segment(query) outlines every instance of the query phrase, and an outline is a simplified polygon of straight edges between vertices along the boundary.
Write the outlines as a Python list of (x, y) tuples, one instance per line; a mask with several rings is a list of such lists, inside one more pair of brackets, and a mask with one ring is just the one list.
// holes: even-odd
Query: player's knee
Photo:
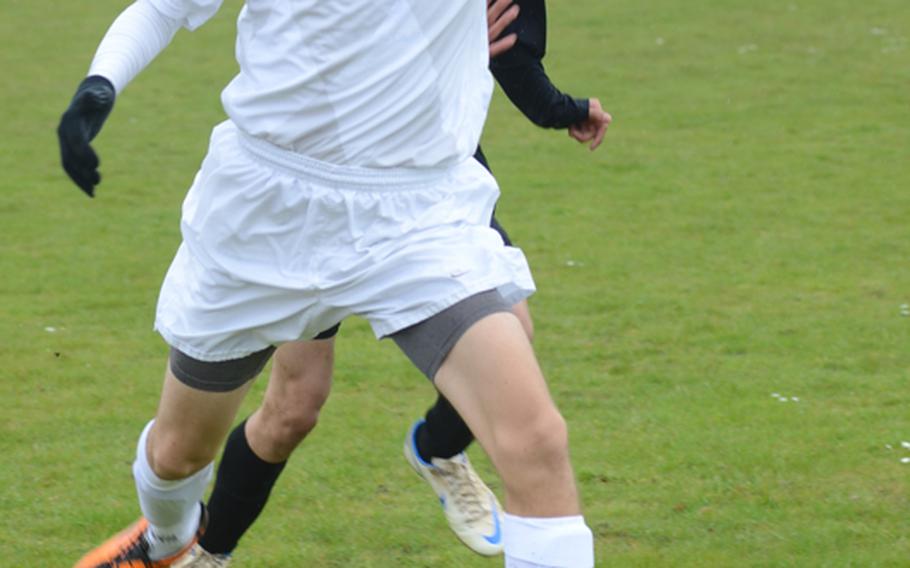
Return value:
[(263, 406), (261, 419), (276, 449), (283, 453), (292, 451), (316, 426), (321, 408), (315, 405), (301, 405), (292, 409), (279, 409), (267, 404)]
[(306, 408), (292, 415), (286, 415), (278, 426), (279, 439), (283, 444), (296, 446), (314, 429), (318, 421), (319, 413), (319, 408)]
[(165, 440), (159, 440), (156, 444), (150, 448), (148, 456), (149, 465), (157, 477), (166, 480), (172, 480), (185, 479), (201, 470), (213, 461), (217, 448), (190, 448), (185, 445), (169, 443)]
[(554, 409), (533, 426), (532, 434), (534, 446), (537, 450), (534, 454), (538, 461), (546, 464), (561, 463), (568, 459), (568, 434), (566, 422), (558, 411)]
[(513, 462), (523, 462), (529, 467), (549, 468), (561, 464), (568, 459), (568, 435), (566, 422), (561, 415), (554, 407), (544, 412), (539, 413), (532, 421), (524, 423), (521, 427), (498, 437), (500, 441), (497, 445), (502, 457)]

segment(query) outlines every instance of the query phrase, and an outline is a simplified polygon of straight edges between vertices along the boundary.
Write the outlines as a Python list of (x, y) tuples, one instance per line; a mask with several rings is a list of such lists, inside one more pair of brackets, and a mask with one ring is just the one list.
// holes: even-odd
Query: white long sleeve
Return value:
[(138, 0), (123, 11), (112, 24), (99, 45), (89, 70), (89, 75), (100, 75), (110, 80), (118, 94), (169, 44), (181, 25), (181, 21), (165, 15), (148, 0)]

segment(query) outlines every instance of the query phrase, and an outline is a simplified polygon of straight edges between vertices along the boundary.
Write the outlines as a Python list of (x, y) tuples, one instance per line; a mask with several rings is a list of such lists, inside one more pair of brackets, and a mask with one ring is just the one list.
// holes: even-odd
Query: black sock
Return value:
[(418, 453), (425, 461), (430, 462), (432, 457), (436, 457), (448, 459), (465, 450), (473, 440), (474, 436), (466, 424), (448, 400), (439, 394), (436, 404), (428, 410), (424, 422), (418, 429), (415, 436)]
[(286, 463), (273, 464), (264, 461), (252, 451), (245, 437), (245, 421), (234, 429), (228, 437), (216, 478), (216, 483), (208, 502), (209, 524), (199, 544), (212, 554), (223, 554), (232, 552), (240, 539), (257, 518), (267, 502), (270, 492)]

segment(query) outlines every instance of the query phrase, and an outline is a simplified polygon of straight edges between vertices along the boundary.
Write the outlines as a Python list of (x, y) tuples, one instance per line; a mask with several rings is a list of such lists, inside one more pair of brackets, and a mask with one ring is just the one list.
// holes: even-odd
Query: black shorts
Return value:
[[(494, 213), (491, 219), (490, 226), (498, 232), (507, 246), (514, 246), (507, 232), (498, 221), (495, 216), (495, 208)], [(492, 174), (492, 171), (480, 146), (478, 146), (476, 151), (474, 157), (480, 164)]]

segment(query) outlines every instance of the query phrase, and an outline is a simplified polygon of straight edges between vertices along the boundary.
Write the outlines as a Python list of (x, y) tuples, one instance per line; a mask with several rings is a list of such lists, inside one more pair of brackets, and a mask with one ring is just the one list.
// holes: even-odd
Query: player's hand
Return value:
[(600, 101), (596, 98), (591, 98), (589, 101), (589, 111), (588, 118), (584, 121), (569, 127), (568, 132), (571, 137), (582, 143), (591, 142), (590, 146), (590, 150), (595, 150), (601, 143), (612, 120), (612, 116), (602, 109)]
[(515, 44), (517, 40), (517, 36), (514, 32), (503, 37), (499, 37), (503, 32), (517, 17), (519, 13), (519, 6), (512, 3), (512, 0), (491, 0), (488, 5), (488, 11), (487, 15), (488, 21), (489, 55), (491, 59), (512, 48)]
[(94, 187), (100, 183), (101, 178), (98, 170), (99, 160), (90, 143), (98, 133), (114, 105), (115, 97), (115, 89), (109, 80), (100, 76), (90, 76), (82, 81), (68, 108), (62, 116), (57, 131), (63, 168), (72, 180), (90, 197), (94, 197)]

